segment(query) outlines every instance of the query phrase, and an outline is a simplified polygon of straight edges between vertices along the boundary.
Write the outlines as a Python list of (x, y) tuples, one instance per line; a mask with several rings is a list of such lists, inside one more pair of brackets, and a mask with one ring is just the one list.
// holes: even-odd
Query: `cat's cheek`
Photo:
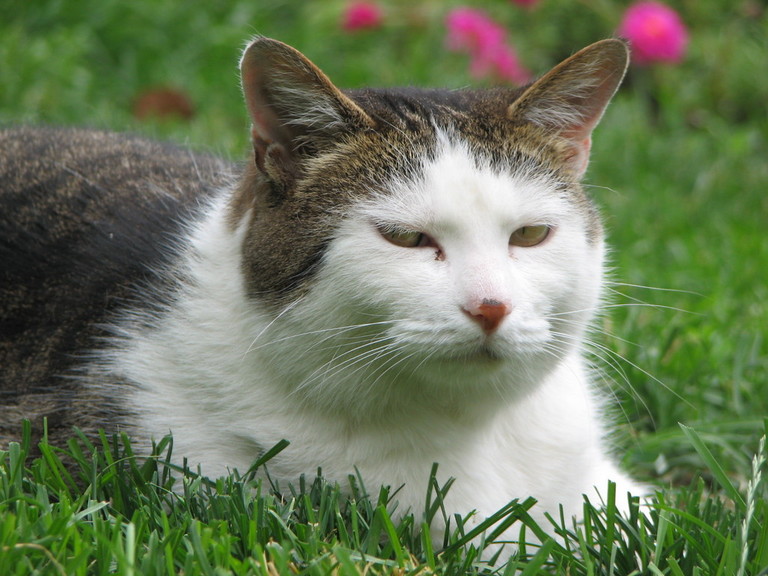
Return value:
[(444, 279), (440, 269), (444, 263), (435, 261), (427, 249), (404, 249), (370, 239), (353, 249), (346, 243), (338, 243), (329, 253), (323, 266), (324, 270), (314, 291), (315, 295), (323, 300), (323, 310), (333, 310), (337, 323), (352, 322), (359, 313), (384, 315), (388, 321), (430, 315), (435, 298), (440, 298), (446, 291)]

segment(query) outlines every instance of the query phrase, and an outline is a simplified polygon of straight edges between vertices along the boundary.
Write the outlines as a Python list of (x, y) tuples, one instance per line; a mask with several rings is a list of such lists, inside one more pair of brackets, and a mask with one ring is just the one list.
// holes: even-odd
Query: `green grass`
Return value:
[[(608, 574), (761, 574), (768, 565), (768, 482), (753, 465), (768, 414), (768, 115), (765, 110), (768, 76), (763, 73), (768, 46), (768, 19), (758, 4), (722, 5), (715, 0), (674, 2), (691, 30), (691, 47), (685, 62), (673, 67), (634, 69), (596, 133), (588, 182), (606, 217), (613, 253), (615, 305), (599, 326), (597, 362), (614, 386), (619, 456), (636, 477), (655, 483), (661, 490), (646, 514), (620, 520), (612, 503), (599, 510), (585, 504), (585, 524), (561, 526), (562, 539), (528, 547), (507, 569), (509, 573)], [(11, 2), (0, 25), (0, 123), (73, 124), (139, 132), (237, 158), (247, 157), (247, 122), (238, 86), (236, 63), (242, 43), (254, 32), (277, 37), (303, 50), (341, 86), (410, 84), (454, 87), (473, 84), (464, 57), (444, 51), (442, 19), (452, 1), (390, 2), (385, 27), (360, 34), (342, 34), (337, 24), (344, 2), (241, 1), (197, 3), (104, 0)], [(95, 448), (74, 436), (69, 457), (78, 462), (74, 478), (60, 465), (60, 454), (44, 444), (42, 459), (25, 458), (29, 447), (21, 443), (0, 454), (0, 574), (219, 574), (330, 573), (456, 574), (505, 569), (480, 566), (476, 552), (460, 544), (464, 538), (457, 519), (444, 552), (426, 545), (420, 518), (393, 522), (389, 491), (355, 482), (351, 501), (320, 479), (277, 491), (248, 475), (211, 481), (191, 476), (175, 487), (164, 458), (170, 445), (159, 446), (157, 458), (135, 462), (126, 439), (108, 439)], [(624, 2), (543, 0), (535, 11), (522, 11), (507, 2), (473, 1), (507, 25), (527, 67), (541, 72), (578, 47), (613, 33)], [(138, 122), (130, 111), (135, 96), (159, 84), (181, 89), (196, 105), (193, 119)], [(535, 532), (523, 501), (491, 520), (524, 522)]]
[[(393, 494), (385, 487), (370, 495), (355, 477), (350, 477), (347, 498), (339, 486), (326, 483), (322, 478), (304, 479), (296, 486), (279, 486), (254, 478), (259, 466), (268, 466), (269, 453), (244, 476), (234, 475), (212, 481), (169, 465), (170, 439), (163, 440), (151, 459), (134, 459), (128, 438), (103, 438), (99, 447), (82, 438), (73, 439), (67, 452), (77, 463), (73, 477), (53, 448), (43, 442), (42, 457), (28, 465), (28, 439), (0, 453), (0, 573), (5, 575), (40, 574), (233, 574), (262, 575), (298, 573), (305, 574), (538, 574), (542, 572), (576, 575), (607, 574), (758, 574), (768, 563), (768, 482), (760, 482), (765, 462), (765, 447), (756, 455), (746, 494), (739, 493), (695, 431), (684, 429), (731, 501), (712, 497), (702, 480), (676, 494), (660, 492), (651, 505), (631, 502), (629, 515), (618, 514), (615, 494), (609, 492), (606, 504), (598, 508), (584, 502), (584, 522), (576, 526), (563, 519), (553, 519), (547, 530), (560, 536), (558, 540), (550, 538), (526, 514), (534, 501), (513, 502), (473, 530), (464, 530), (465, 518), (448, 518), (450, 529), (441, 551), (432, 548), (428, 523), (410, 516), (393, 521)], [(493, 552), (483, 554), (484, 542), (492, 542), (504, 528), (519, 522), (542, 540), (542, 545), (528, 545), (506, 565), (495, 566)], [(441, 514), (441, 497), (446, 487), (438, 486), (433, 479), (431, 514)], [(488, 540), (477, 542), (483, 532)]]

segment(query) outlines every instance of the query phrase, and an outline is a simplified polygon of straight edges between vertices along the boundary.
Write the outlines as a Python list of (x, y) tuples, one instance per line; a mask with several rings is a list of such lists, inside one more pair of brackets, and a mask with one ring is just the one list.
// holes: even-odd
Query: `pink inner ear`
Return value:
[(246, 92), (247, 103), (252, 122), (252, 138), (255, 143), (261, 141), (264, 149), (275, 142), (285, 143), (290, 137), (286, 130), (281, 126), (278, 118), (272, 108), (270, 104), (261, 91), (255, 90)]
[(264, 159), (266, 155), (266, 151), (268, 146), (268, 143), (260, 137), (258, 131), (254, 128), (252, 131), (252, 143), (254, 150), (254, 159), (257, 166), (263, 174), (265, 171), (265, 166)]
[(573, 159), (573, 167), (579, 176), (583, 175), (587, 169), (591, 147), (591, 137), (589, 136), (581, 140), (581, 142), (576, 145), (576, 153)]
[(585, 129), (578, 130), (566, 130), (560, 134), (570, 141), (570, 151), (565, 160), (570, 166), (577, 176), (580, 177), (585, 173), (588, 165), (591, 146), (591, 135), (583, 136)]

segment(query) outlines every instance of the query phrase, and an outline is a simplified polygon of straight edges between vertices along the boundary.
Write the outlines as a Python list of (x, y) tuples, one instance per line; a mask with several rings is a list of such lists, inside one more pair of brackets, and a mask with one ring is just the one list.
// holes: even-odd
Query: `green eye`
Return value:
[(392, 229), (380, 229), (380, 232), (384, 238), (393, 244), (402, 247), (416, 247), (424, 245), (426, 237), (424, 234), (419, 232), (394, 228)]
[(542, 243), (549, 235), (551, 230), (549, 226), (545, 225), (522, 226), (512, 234), (509, 241), (510, 245), (521, 247), (532, 247)]

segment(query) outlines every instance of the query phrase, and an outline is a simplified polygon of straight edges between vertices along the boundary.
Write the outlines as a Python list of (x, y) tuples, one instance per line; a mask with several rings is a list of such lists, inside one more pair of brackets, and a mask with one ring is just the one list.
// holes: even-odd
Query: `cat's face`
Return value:
[(583, 50), (524, 91), (459, 92), (375, 91), (342, 94), (305, 57), (274, 41), (259, 39), (247, 50), (242, 63), (246, 97), (254, 124), (255, 161), (233, 204), (234, 222), (248, 221), (243, 253), (246, 282), (256, 304), (269, 310), (274, 322), (260, 337), (273, 343), (262, 347), (297, 390), (320, 402), (351, 391), (377, 399), (404, 385), (413, 394), (461, 396), (484, 393), (521, 394), (537, 383), (580, 341), (600, 297), (603, 254), (602, 230), (595, 210), (577, 183), (586, 168), (591, 132), (622, 76), (628, 55), (620, 41), (608, 41)]
[[(348, 206), (326, 251), (311, 289), (288, 315), (297, 321), (292, 329), (317, 330), (340, 328), (332, 341), (326, 332), (317, 333), (317, 346), (337, 359), (331, 373), (375, 374), (384, 383), (390, 376), (436, 386), (463, 385), (469, 375), (478, 386), (503, 380), (520, 392), (543, 376), (568, 351), (578, 343), (599, 299), (602, 273), (603, 246), (589, 210), (578, 192), (529, 165), (500, 167), (474, 155), (460, 139), (439, 135), (435, 153), (412, 178), (392, 181), (388, 189)], [(363, 345), (365, 338), (376, 345)]]

